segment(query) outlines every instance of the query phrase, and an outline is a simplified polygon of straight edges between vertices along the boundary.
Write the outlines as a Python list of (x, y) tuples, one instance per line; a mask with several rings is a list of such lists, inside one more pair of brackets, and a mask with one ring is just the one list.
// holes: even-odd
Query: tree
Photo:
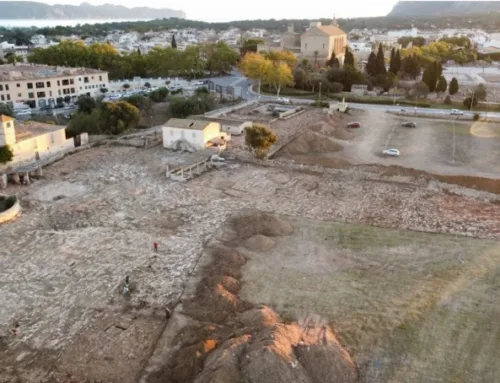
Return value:
[(125, 101), (133, 105), (141, 111), (143, 111), (147, 113), (151, 110), (153, 102), (150, 98), (142, 95), (136, 94), (125, 99)]
[(100, 92), (103, 94), (107, 93), (108, 91), (108, 89), (106, 88), (100, 88)]
[(398, 74), (401, 69), (402, 63), (401, 58), (400, 51), (399, 48), (396, 52), (394, 63), (394, 68), (392, 68), (396, 71), (393, 73)]
[(271, 63), (270, 61), (264, 58), (261, 54), (253, 53), (247, 53), (242, 60), (239, 67), (243, 74), (249, 78), (254, 80), (258, 80), (258, 93), (260, 94), (261, 83), (264, 79)]
[(474, 99), (475, 97), (478, 101), (482, 101), (486, 100), (487, 92), (486, 88), (485, 88), (484, 84), (480, 84), (475, 88), (474, 93)]
[(286, 63), (274, 63), (269, 66), (265, 76), (265, 82), (274, 87), (278, 98), (282, 87), (291, 86), (293, 85), (293, 77), (291, 69)]
[(319, 55), (319, 51), (315, 50), (313, 54), (314, 54), (314, 67), (317, 67), (317, 60)]
[(478, 100), (476, 97), (472, 98), (473, 97), (468, 97), (464, 99), (463, 104), (463, 105), (469, 109), (473, 109), (471, 108), (477, 106), (478, 102)]
[(437, 92), (441, 93), (446, 91), (448, 85), (446, 80), (444, 76), (440, 76), (439, 80), (436, 87), (436, 92)]
[(67, 105), (68, 104), (71, 102), (71, 96), (67, 95), (64, 97), (64, 101)]
[(242, 45), (240, 48), (240, 55), (243, 57), (248, 53), (250, 52), (257, 53), (258, 49), (258, 45), (263, 44), (265, 42), (261, 39), (246, 39), (248, 40), (244, 40)]
[(347, 46), (346, 45), (345, 50), (344, 67), (349, 66), (353, 68), (355, 67), (355, 61), (353, 53), (351, 52)]
[(170, 100), (169, 109), (170, 114), (174, 117), (180, 118), (184, 118), (193, 115), (203, 114), (211, 110), (215, 107), (215, 102), (212, 96), (208, 95), (195, 95), (187, 99), (179, 97), (175, 97)]
[(454, 77), (453, 77), (450, 83), (449, 88), (449, 93), (450, 95), (454, 95), (459, 92), (459, 87), (458, 80)]
[(396, 52), (395, 48), (392, 48), (391, 52), (389, 68), (389, 72), (394, 73), (392, 74), (397, 74), (397, 72), (395, 68), (395, 60)]
[(0, 164), (4, 164), (9, 162), (13, 159), (14, 155), (12, 148), (8, 145), (4, 145), (6, 146), (0, 146)]
[(95, 99), (93, 97), (82, 95), (83, 96), (79, 96), (76, 102), (78, 109), (77, 111), (80, 113), (89, 114), (97, 107), (97, 103)]
[(152, 101), (156, 103), (160, 102), (164, 102), (169, 93), (169, 90), (165, 87), (161, 87), (149, 93), (149, 96)]
[(3, 115), (13, 117), (14, 115), (12, 108), (8, 105), (3, 103), (0, 103), (0, 115)]
[(450, 95), (447, 95), (444, 101), (444, 104), (448, 105), (452, 105), (452, 101)]
[(171, 48), (176, 49), (177, 49), (177, 45), (175, 37), (175, 34), (172, 34), (171, 44)]
[(124, 84), (123, 85), (124, 90), (125, 89), (129, 89), (130, 88), (130, 84), (126, 83)]
[(254, 123), (251, 127), (245, 128), (245, 143), (247, 147), (255, 153), (257, 157), (262, 159), (265, 158), (267, 152), (271, 147), (277, 140), (277, 135), (266, 126), (261, 124)]
[(333, 68), (338, 68), (340, 67), (340, 63), (338, 59), (336, 56), (335, 52), (332, 49), (332, 53), (330, 58), (326, 63), (327, 66)]
[(420, 74), (421, 70), (421, 68), (418, 56), (415, 54), (411, 55), (410, 55), (403, 58), (401, 68), (402, 71), (411, 78), (413, 79), (417, 78)]
[(412, 39), (412, 45), (414, 46), (421, 47), (425, 45), (425, 39), (423, 37), (419, 36)]
[(117, 135), (136, 127), (140, 119), (140, 115), (139, 111), (136, 107), (125, 101), (112, 102), (103, 102), (98, 109), (100, 113), (99, 124), (103, 133)]
[(429, 89), (426, 83), (422, 81), (414, 85), (411, 94), (418, 98), (425, 98), (429, 92)]
[(437, 64), (436, 77), (439, 78), (443, 75), (442, 74), (443, 71), (441, 62), (437, 62)]
[(371, 52), (368, 58), (367, 65), (366, 63), (365, 69), (366, 73), (371, 76), (375, 76), (377, 73), (377, 57), (374, 52)]
[(385, 74), (387, 73), (385, 65), (385, 60), (384, 56), (383, 47), (381, 43), (379, 46), (379, 48), (376, 57), (376, 74)]

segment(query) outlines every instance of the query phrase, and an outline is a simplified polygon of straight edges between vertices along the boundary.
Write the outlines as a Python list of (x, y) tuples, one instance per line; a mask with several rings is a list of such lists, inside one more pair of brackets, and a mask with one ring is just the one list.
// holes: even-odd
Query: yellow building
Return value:
[(14, 121), (11, 117), (0, 115), (0, 147), (8, 145), (12, 149), (14, 156), (13, 160), (6, 165), (6, 167), (23, 163), (30, 163), (57, 155), (66, 150), (74, 148), (74, 139), (66, 139), (65, 127), (35, 122), (18, 123), (16, 127)]
[(56, 104), (58, 98), (62, 99), (69, 96), (73, 102), (80, 95), (99, 96), (101, 88), (108, 88), (109, 84), (108, 73), (98, 70), (86, 68), (70, 68), (31, 64), (11, 64), (7, 65), (0, 65), (0, 103), (5, 103), (15, 108), (19, 105), (27, 104), (33, 108), (51, 106)]
[(345, 48), (347, 44), (347, 36), (345, 32), (340, 29), (334, 19), (333, 24), (324, 26), (319, 22), (311, 22), (310, 27), (302, 34), (300, 39), (301, 47), (301, 56), (313, 62), (319, 63), (323, 63), (329, 59), (334, 51), (340, 63), (343, 65), (345, 53)]

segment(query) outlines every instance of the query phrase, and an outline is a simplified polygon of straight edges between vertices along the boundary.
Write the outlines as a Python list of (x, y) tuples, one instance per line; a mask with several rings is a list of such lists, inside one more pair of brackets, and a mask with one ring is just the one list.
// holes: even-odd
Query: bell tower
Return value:
[(332, 20), (332, 25), (336, 27), (339, 27), (339, 25), (336, 18), (336, 17), (335, 13)]
[(10, 145), (14, 145), (16, 142), (14, 123), (14, 121), (10, 116), (0, 115), (0, 146)]

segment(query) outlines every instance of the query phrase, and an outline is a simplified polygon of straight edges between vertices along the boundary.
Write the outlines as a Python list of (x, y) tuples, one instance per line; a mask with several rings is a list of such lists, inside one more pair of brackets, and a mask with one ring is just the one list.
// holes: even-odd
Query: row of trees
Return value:
[(206, 71), (211, 74), (223, 74), (229, 72), (239, 59), (239, 54), (223, 42), (187, 47), (185, 51), (180, 51), (174, 48), (154, 48), (147, 55), (136, 52), (121, 55), (110, 43), (98, 43), (87, 46), (82, 42), (63, 41), (59, 44), (45, 49), (35, 49), (28, 59), (31, 63), (77, 67), (86, 67), (108, 71), (111, 79), (131, 78), (135, 76), (148, 77), (164, 77), (174, 75), (183, 75), (187, 77), (202, 77)]

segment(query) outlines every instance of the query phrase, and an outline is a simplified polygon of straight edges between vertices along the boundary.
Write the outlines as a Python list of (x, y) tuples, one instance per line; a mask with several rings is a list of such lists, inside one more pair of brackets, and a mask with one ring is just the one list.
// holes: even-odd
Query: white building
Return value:
[(8, 167), (14, 164), (30, 163), (35, 161), (53, 156), (70, 149), (74, 148), (74, 139), (66, 139), (65, 127), (33, 122), (19, 123), (15, 126), (14, 121), (11, 117), (0, 115), (0, 147), (8, 145), (13, 151), (14, 159), (5, 166)]
[(33, 35), (30, 40), (33, 45), (36, 46), (45, 45), (47, 44), (47, 40), (45, 36), (40, 34), (35, 34), (37, 35)]
[(166, 122), (163, 128), (163, 144), (164, 148), (179, 150), (186, 150), (191, 151), (202, 150), (206, 148), (222, 146), (229, 140), (230, 136), (226, 133), (221, 131), (221, 127), (219, 123), (209, 121), (186, 119), (182, 119), (172, 118)]
[(413, 37), (417, 37), (418, 35), (418, 29), (415, 27), (410, 28), (412, 29), (404, 30), (396, 30), (388, 31), (387, 35), (391, 37), (393, 37), (397, 38), (406, 36)]

